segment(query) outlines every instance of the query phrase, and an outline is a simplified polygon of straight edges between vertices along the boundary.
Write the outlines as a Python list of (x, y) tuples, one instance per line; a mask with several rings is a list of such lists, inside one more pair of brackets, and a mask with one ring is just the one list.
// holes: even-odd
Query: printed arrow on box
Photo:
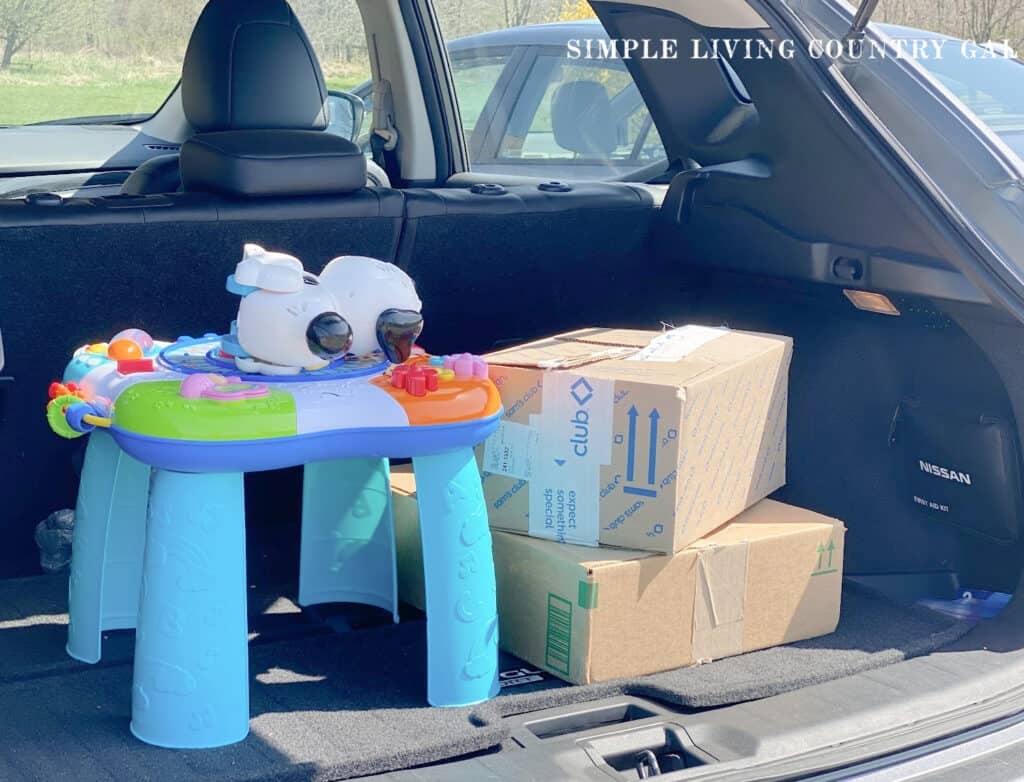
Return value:
[(654, 408), (649, 415), (650, 421), (650, 437), (649, 452), (648, 475), (648, 483), (653, 486), (655, 482), (657, 456), (658, 434), (658, 428), (660, 416), (658, 409)]
[(634, 481), (635, 463), (636, 427), (637, 418), (639, 414), (635, 406), (631, 405), (628, 412), (629, 421), (628, 438), (627, 475), (627, 481)]

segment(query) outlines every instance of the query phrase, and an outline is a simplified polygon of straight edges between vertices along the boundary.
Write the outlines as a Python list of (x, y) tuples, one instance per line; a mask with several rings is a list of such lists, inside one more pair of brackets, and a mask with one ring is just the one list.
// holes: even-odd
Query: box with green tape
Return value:
[[(672, 556), (622, 549), (579, 546), (492, 530), (501, 646), (507, 651), (570, 682), (584, 684), (666, 670), (830, 633), (835, 629), (839, 616), (845, 527), (840, 521), (794, 506), (764, 499), (724, 526)], [(400, 599), (423, 608), (423, 576), (413, 475), (397, 470), (392, 477)]]

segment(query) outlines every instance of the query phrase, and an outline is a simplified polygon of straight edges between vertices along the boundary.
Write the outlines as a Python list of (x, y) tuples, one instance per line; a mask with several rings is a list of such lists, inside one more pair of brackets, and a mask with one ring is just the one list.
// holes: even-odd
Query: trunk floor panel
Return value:
[[(68, 659), (63, 649), (66, 630), (66, 579), (51, 577), (0, 582), (0, 769), (5, 780), (187, 780), (199, 777), (215, 780), (341, 779), (454, 758), (496, 746), (510, 736), (501, 716), (624, 694), (647, 697), (689, 708), (705, 708), (773, 695), (927, 654), (962, 637), (971, 626), (922, 610), (910, 610), (851, 585), (845, 588), (840, 626), (832, 635), (688, 668), (627, 680), (577, 687), (550, 678), (507, 689), (493, 702), (470, 708), (436, 709), (425, 706), (425, 622), (418, 620), (335, 634), (330, 628), (346, 624), (299, 611), (288, 599), (254, 593), (250, 602), (251, 624), (257, 640), (250, 648), (251, 734), (240, 744), (214, 750), (176, 751), (148, 747), (129, 734), (132, 632), (107, 633), (102, 665), (88, 666)], [(531, 667), (504, 654), (501, 669)]]

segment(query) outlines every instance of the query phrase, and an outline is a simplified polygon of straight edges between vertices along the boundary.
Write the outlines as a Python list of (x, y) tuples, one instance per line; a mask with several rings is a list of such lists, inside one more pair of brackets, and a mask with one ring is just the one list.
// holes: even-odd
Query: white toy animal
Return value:
[[(381, 331), (382, 325), (380, 321), (382, 313), (393, 311), (404, 311), (419, 316), (422, 305), (411, 278), (394, 264), (364, 256), (342, 256), (329, 261), (319, 276), (320, 282), (334, 298), (341, 313), (351, 326), (354, 335), (350, 351), (356, 355), (363, 355), (381, 348), (388, 354), (390, 347)], [(387, 329), (391, 324), (384, 324)]]
[(228, 289), (242, 296), (236, 323), (236, 338), (246, 356), (236, 356), (236, 364), (242, 372), (275, 375), (289, 375), (321, 367), (349, 353), (364, 355), (381, 348), (392, 363), (400, 363), (410, 356), (413, 345), (422, 330), (421, 303), (411, 279), (394, 265), (363, 256), (343, 256), (332, 260), (319, 277), (305, 271), (300, 261), (291, 255), (263, 250), (259, 245), (247, 244), (241, 261), (228, 281)]

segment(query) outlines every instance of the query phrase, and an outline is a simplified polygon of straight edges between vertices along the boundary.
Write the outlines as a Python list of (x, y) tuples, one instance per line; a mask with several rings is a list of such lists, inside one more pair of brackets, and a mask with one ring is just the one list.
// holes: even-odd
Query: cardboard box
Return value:
[(688, 326), (665, 333), (591, 328), (486, 355), (506, 410), (498, 430), (477, 450), (492, 527), (582, 545), (605, 545), (672, 553), (720, 526), (785, 483), (787, 382), (793, 342), (788, 337)]
[[(799, 508), (765, 499), (708, 537), (672, 556), (610, 548), (593, 549), (496, 531), (492, 534), (496, 573), (500, 645), (509, 652), (568, 681), (581, 684), (653, 673), (834, 632), (839, 616), (845, 527), (842, 522)], [(393, 483), (400, 599), (421, 608), (424, 604), (422, 561), (412, 475), (395, 473)]]

